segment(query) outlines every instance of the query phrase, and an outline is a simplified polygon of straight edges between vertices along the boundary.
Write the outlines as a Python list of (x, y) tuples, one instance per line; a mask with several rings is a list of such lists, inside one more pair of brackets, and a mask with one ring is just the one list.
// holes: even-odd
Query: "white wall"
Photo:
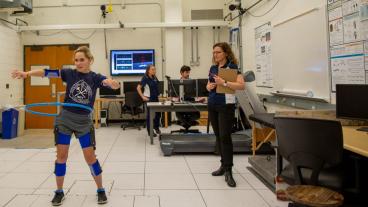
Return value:
[[(191, 66), (191, 78), (208, 78), (209, 69), (212, 64), (212, 47), (214, 42), (213, 37), (213, 28), (199, 28), (199, 48), (200, 66)], [(191, 10), (214, 9), (223, 9), (225, 0), (182, 0), (183, 16), (183, 21), (191, 21)], [(184, 64), (190, 66), (191, 56), (191, 35), (190, 28), (186, 28), (184, 31)], [(227, 27), (221, 28), (220, 41), (228, 42), (229, 38), (229, 31)], [(226, 14), (228, 10), (224, 9), (224, 14)], [(216, 40), (217, 43), (217, 37)], [(179, 71), (179, 69), (176, 70)]]
[[(16, 32), (0, 21), (0, 108), (5, 106), (10, 105), (14, 106), (23, 104), (23, 81), (11, 79), (11, 71), (14, 69), (23, 69), (23, 52), (21, 40), (20, 36)], [(3, 14), (0, 14), (0, 18), (7, 18), (7, 16)], [(9, 89), (6, 89), (6, 84), (9, 84)], [(13, 19), (8, 19), (11, 21)]]
[[(184, 46), (183, 37), (183, 30), (179, 28), (169, 28), (165, 30), (165, 56), (166, 66), (165, 64), (166, 71), (166, 75), (174, 78), (178, 76), (178, 73), (176, 69), (180, 68), (183, 64), (183, 57), (184, 59), (183, 50), (183, 44)], [(165, 0), (165, 22), (169, 23), (170, 22), (182, 22), (182, 8), (181, 6), (182, 0)]]

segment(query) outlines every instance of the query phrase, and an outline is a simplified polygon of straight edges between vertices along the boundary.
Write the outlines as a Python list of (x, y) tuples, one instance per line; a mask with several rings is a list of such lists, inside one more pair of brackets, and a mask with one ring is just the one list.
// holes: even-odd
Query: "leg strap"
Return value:
[(95, 138), (95, 134), (93, 126), (90, 130), (90, 132), (86, 134), (81, 136), (78, 138), (81, 146), (82, 148), (83, 149), (91, 146), (95, 148), (95, 143), (96, 145)]
[(96, 162), (94, 164), (90, 165), (89, 165), (91, 172), (91, 173), (93, 176), (97, 176), (101, 174), (102, 172), (101, 166), (100, 165), (97, 159)]
[(55, 141), (55, 145), (59, 144), (66, 145), (70, 145), (71, 137), (71, 135), (64, 134), (60, 132), (59, 132), (58, 128), (55, 128), (54, 131)]
[(56, 163), (55, 161), (55, 167), (54, 174), (59, 177), (60, 176), (65, 176), (66, 172), (66, 163)]

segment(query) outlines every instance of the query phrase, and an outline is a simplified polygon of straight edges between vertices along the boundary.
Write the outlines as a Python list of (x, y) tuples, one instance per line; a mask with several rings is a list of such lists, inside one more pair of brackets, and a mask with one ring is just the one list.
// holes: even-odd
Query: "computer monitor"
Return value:
[(109, 87), (103, 87), (105, 86), (101, 87), (100, 86), (99, 91), (100, 97), (109, 96), (119, 96), (121, 95), (121, 91), (120, 88), (116, 89), (112, 89)]
[(137, 81), (124, 81), (123, 84), (123, 90), (124, 94), (128, 92), (132, 92), (137, 91), (137, 85), (141, 82)]
[(368, 120), (368, 85), (358, 84), (336, 84), (336, 114), (337, 118), (359, 119), (360, 120)]
[(159, 81), (159, 94), (163, 95), (164, 91), (164, 81)]
[[(123, 84), (123, 93), (135, 91), (137, 91), (137, 85), (141, 82), (139, 81), (125, 81)], [(164, 88), (164, 83), (163, 81), (159, 81), (158, 88), (159, 86), (159, 94), (163, 94)]]
[(184, 99), (193, 98), (197, 96), (196, 83), (196, 79), (187, 79), (183, 80), (175, 79), (177, 80), (172, 80), (168, 82), (169, 94), (170, 96), (175, 97), (180, 97), (180, 85), (183, 85), (184, 95), (183, 93)]
[(155, 54), (154, 49), (141, 49), (139, 50), (110, 50), (110, 72), (112, 76), (127, 75), (140, 75), (144, 74), (148, 65), (155, 65)]
[(197, 95), (199, 97), (206, 97), (210, 94), (209, 93), (206, 87), (208, 82), (208, 79), (197, 79), (197, 92), (198, 90)]

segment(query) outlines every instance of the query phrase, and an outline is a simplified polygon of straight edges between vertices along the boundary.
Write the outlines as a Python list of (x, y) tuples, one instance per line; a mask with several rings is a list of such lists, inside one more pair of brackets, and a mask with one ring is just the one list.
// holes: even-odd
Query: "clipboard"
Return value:
[[(237, 70), (226, 68), (219, 68), (218, 75), (220, 77), (228, 82), (236, 82), (237, 78)], [(222, 85), (217, 85), (216, 89), (216, 93), (222, 93), (231, 94), (235, 94), (235, 90), (229, 88)]]

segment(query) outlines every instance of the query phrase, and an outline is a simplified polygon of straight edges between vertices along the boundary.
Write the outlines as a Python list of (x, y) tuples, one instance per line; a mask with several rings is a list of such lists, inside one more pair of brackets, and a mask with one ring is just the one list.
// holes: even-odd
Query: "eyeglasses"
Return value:
[(213, 51), (214, 56), (216, 54), (224, 53), (222, 52), (224, 51)]

